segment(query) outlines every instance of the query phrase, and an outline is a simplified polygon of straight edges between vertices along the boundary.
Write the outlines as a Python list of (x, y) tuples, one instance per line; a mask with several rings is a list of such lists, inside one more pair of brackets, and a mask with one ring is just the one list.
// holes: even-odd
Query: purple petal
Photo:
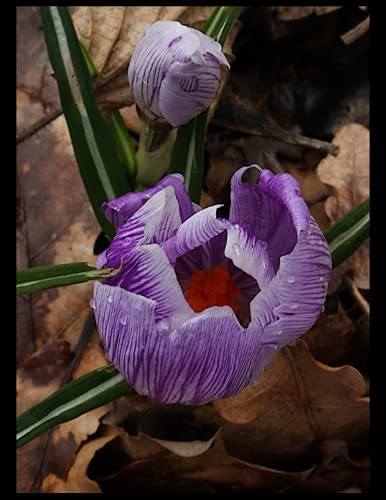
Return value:
[(156, 193), (168, 186), (173, 186), (178, 202), (182, 222), (192, 215), (194, 211), (192, 203), (184, 185), (184, 177), (180, 174), (170, 174), (161, 179), (154, 187), (147, 189), (142, 192), (130, 192), (118, 198), (109, 201), (102, 204), (102, 210), (107, 219), (117, 228), (121, 226), (130, 217), (152, 196)]
[[(116, 275), (103, 281), (104, 283), (122, 288), (128, 291), (142, 296), (152, 300), (156, 303), (156, 318), (165, 318), (174, 315), (177, 322), (181, 316), (185, 317), (191, 317), (194, 313), (188, 304), (179, 285), (175, 272), (162, 249), (157, 245), (151, 244), (143, 246), (137, 246), (127, 251), (123, 257), (123, 263), (121, 271)], [(111, 265), (109, 259), (107, 262), (109, 266)]]
[(224, 231), (226, 226), (222, 221), (216, 218), (217, 209), (222, 205), (215, 205), (197, 212), (183, 223), (178, 229), (175, 235), (163, 244), (163, 248), (171, 263), (174, 265), (177, 258), (198, 247), (207, 242)]
[(199, 64), (191, 63), (189, 64), (177, 62), (171, 65), (161, 85), (159, 97), (159, 108), (165, 120), (175, 127), (179, 126), (186, 123), (209, 107), (219, 88), (221, 81), (221, 66), (216, 62), (208, 59), (203, 63)]
[(259, 241), (251, 234), (238, 225), (227, 224), (227, 239), (224, 253), (226, 257), (231, 259), (234, 265), (255, 279), (261, 290), (267, 287), (275, 274), (270, 256), (267, 250), (267, 243), (264, 241)]
[(259, 293), (253, 300), (251, 304), (252, 323), (256, 323), (258, 328), (262, 330), (262, 342), (269, 344), (273, 343), (283, 346), (293, 341), (310, 329), (323, 309), (332, 268), (331, 257), (327, 243), (315, 220), (310, 216), (308, 230), (299, 229), (297, 243), (289, 254), (281, 257), (279, 270), (268, 286)]
[(110, 246), (106, 251), (106, 260), (108, 266), (119, 267), (121, 258), (125, 257), (127, 261), (129, 250), (138, 245), (144, 245), (147, 243), (160, 243), (169, 239), (177, 230), (181, 224), (181, 220), (177, 201), (174, 190), (172, 186), (169, 186), (157, 192), (120, 227)]
[[(230, 221), (240, 224), (258, 239), (268, 243), (268, 250), (273, 262), (274, 270), (278, 269), (280, 256), (290, 253), (296, 242), (298, 230), (307, 229), (309, 216), (308, 208), (301, 195), (299, 186), (295, 179), (289, 174), (273, 174), (268, 170), (263, 170), (255, 165), (238, 169), (232, 178), (231, 185), (231, 200)], [(253, 170), (260, 174), (258, 185), (252, 186), (242, 180), (243, 175), (248, 171), (253, 174)]]
[(175, 21), (159, 21), (145, 29), (145, 35), (138, 43), (131, 59), (128, 71), (129, 82), (136, 104), (150, 120), (165, 120), (175, 126), (185, 123), (198, 114), (206, 109), (217, 92), (221, 78), (220, 64), (230, 66), (221, 50), (220, 44), (199, 31), (181, 24)]
[(246, 332), (240, 325), (230, 308), (213, 307), (187, 321), (178, 330), (166, 319), (156, 322), (154, 302), (117, 288), (96, 283), (94, 291), (96, 321), (107, 356), (118, 368), (125, 379), (135, 390), (161, 403), (204, 404), (212, 400), (230, 396), (240, 390), (248, 384), (261, 348), (257, 330)]

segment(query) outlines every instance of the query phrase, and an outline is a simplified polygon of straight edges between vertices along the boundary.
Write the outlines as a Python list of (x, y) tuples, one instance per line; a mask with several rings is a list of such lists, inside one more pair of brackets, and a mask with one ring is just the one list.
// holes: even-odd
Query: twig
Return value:
[(255, 136), (269, 137), (287, 144), (296, 145), (318, 150), (324, 153), (336, 156), (339, 152), (339, 147), (331, 143), (324, 141), (300, 135), (287, 131), (268, 118), (260, 111), (252, 108), (250, 103), (245, 101), (238, 96), (231, 93), (225, 93), (220, 102), (212, 120), (212, 124), (225, 128), (232, 131)]
[(355, 298), (359, 306), (365, 315), (369, 320), (370, 317), (370, 306), (369, 304), (360, 292), (359, 290), (353, 281), (350, 277), (346, 276), (345, 279), (347, 285), (354, 298)]
[(19, 134), (16, 135), (16, 143), (17, 145), (23, 142), (30, 137), (46, 126), (60, 116), (63, 112), (61, 108), (57, 107), (51, 112), (35, 122), (31, 125), (22, 130)]
[(340, 36), (341, 40), (347, 45), (348, 45), (354, 42), (368, 31), (370, 24), (370, 16), (367, 16), (367, 17), (353, 28), (347, 32)]

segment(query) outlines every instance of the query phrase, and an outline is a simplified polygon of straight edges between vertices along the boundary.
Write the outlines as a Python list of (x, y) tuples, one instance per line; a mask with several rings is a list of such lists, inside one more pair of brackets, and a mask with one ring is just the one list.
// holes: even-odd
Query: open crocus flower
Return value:
[[(118, 226), (116, 235), (108, 249), (98, 257), (97, 266), (122, 267), (118, 274), (95, 284), (93, 304), (96, 320), (107, 357), (116, 365), (127, 382), (139, 392), (161, 403), (204, 404), (210, 401), (231, 396), (250, 384), (255, 384), (263, 370), (280, 348), (293, 341), (311, 327), (322, 310), (331, 273), (331, 258), (327, 243), (301, 196), (298, 184), (290, 174), (273, 174), (254, 165), (239, 169), (232, 178), (231, 204), (229, 220), (217, 217), (218, 205), (203, 209), (192, 203), (184, 188), (182, 175), (176, 174), (165, 177), (154, 187), (142, 193), (131, 193), (104, 204), (105, 215)], [(257, 175), (258, 183), (252, 185), (245, 180), (253, 174)]]
[(128, 70), (129, 84), (138, 108), (151, 121), (166, 121), (174, 127), (184, 124), (202, 112), (208, 107), (218, 91), (221, 81), (221, 65), (230, 66), (222, 51), (220, 44), (198, 30), (183, 25), (176, 21), (159, 21), (146, 28), (144, 37), (138, 42), (130, 62)]

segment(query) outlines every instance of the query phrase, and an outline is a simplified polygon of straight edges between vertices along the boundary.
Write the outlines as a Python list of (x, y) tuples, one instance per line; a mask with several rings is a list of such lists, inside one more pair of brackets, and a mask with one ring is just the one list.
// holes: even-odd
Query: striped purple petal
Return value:
[(161, 403), (204, 404), (215, 399), (229, 396), (239, 391), (248, 383), (253, 367), (261, 349), (258, 339), (258, 331), (244, 331), (229, 307), (214, 307), (185, 322), (177, 331), (174, 327), (173, 323), (166, 319), (156, 320), (156, 305), (153, 301), (119, 288), (95, 283), (94, 296), (95, 317), (107, 357), (116, 365), (127, 382), (139, 392)]
[(178, 202), (182, 222), (192, 215), (194, 211), (192, 203), (184, 185), (184, 177), (180, 174), (171, 174), (166, 176), (162, 179), (153, 187), (140, 192), (130, 192), (118, 198), (109, 201), (102, 204), (102, 210), (107, 219), (117, 228), (121, 226), (131, 216), (154, 194), (168, 186), (173, 186)]
[(106, 251), (103, 260), (108, 267), (119, 267), (121, 259), (128, 260), (128, 253), (133, 247), (150, 243), (162, 243), (172, 237), (181, 224), (181, 220), (179, 208), (175, 192), (172, 186), (169, 186), (157, 192), (145, 202), (143, 206), (134, 213), (118, 230), (111, 244)]
[(124, 289), (128, 291), (150, 299), (156, 303), (156, 318), (158, 319), (170, 317), (174, 315), (174, 320), (177, 324), (182, 318), (192, 317), (194, 313), (186, 301), (173, 268), (167, 258), (164, 252), (159, 245), (153, 244), (143, 246), (139, 245), (126, 250), (121, 267), (120, 273), (110, 278), (106, 278), (103, 283)]
[(252, 319), (262, 330), (262, 341), (266, 343), (273, 343), (283, 346), (295, 340), (310, 329), (323, 309), (332, 268), (331, 257), (327, 242), (315, 221), (310, 215), (308, 229), (299, 229), (297, 242), (291, 252), (281, 258), (279, 270), (268, 286), (259, 293), (251, 303), (251, 313)]
[[(263, 170), (255, 164), (238, 170), (231, 179), (231, 198), (230, 221), (241, 225), (259, 240), (266, 241), (268, 245), (268, 251), (271, 256), (275, 270), (278, 269), (280, 257), (290, 252), (296, 243), (297, 237), (297, 230), (308, 228), (309, 213), (307, 205), (302, 198), (299, 186), (295, 179), (290, 174), (281, 174), (275, 175), (268, 170)], [(257, 185), (250, 185), (242, 179), (248, 174), (257, 174), (259, 178)]]
[(145, 29), (145, 35), (138, 43), (131, 59), (128, 70), (129, 83), (136, 103), (142, 112), (149, 120), (166, 121), (175, 126), (179, 126), (196, 116), (207, 108), (217, 92), (221, 82), (221, 65), (230, 66), (221, 49), (221, 45), (209, 37), (195, 29), (185, 26), (176, 21), (159, 21)]

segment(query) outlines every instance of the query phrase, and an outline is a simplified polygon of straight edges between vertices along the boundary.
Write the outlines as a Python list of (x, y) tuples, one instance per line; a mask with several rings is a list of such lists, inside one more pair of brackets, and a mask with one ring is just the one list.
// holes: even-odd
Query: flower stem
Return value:
[(144, 187), (152, 187), (166, 173), (172, 151), (176, 138), (177, 131), (168, 124), (164, 123), (161, 124), (142, 121), (140, 140), (137, 155), (138, 169), (137, 182)]

